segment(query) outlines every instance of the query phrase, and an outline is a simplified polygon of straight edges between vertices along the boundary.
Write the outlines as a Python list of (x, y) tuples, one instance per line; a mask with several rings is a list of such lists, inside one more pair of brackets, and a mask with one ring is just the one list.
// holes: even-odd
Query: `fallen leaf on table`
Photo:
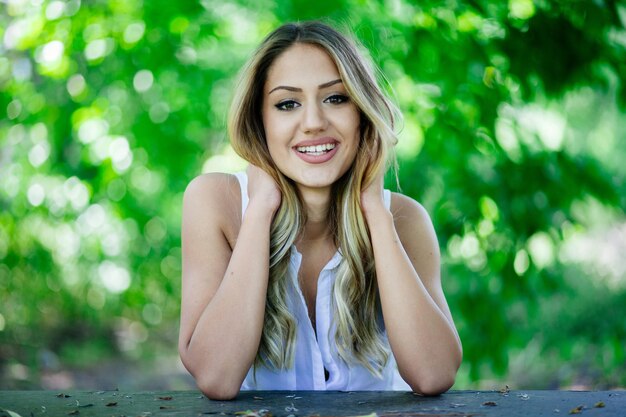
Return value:
[(584, 407), (583, 405), (580, 405), (574, 408), (569, 411), (569, 414), (580, 414), (582, 411)]
[(5, 415), (9, 417), (22, 417), (19, 414), (10, 410), (4, 409), (0, 409), (0, 417), (4, 417)]
[(246, 417), (272, 417), (272, 415), (269, 411), (269, 410), (262, 409), (257, 411), (252, 410), (248, 410), (235, 412), (235, 415), (238, 415)]
[(605, 403), (601, 401), (599, 402), (598, 402), (593, 406), (596, 408), (603, 408), (605, 407)]

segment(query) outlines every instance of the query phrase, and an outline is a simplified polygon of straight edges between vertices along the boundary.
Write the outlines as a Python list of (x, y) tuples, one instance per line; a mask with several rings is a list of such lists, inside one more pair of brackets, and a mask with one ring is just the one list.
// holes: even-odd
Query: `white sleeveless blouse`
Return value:
[[(332, 289), (336, 271), (342, 257), (338, 251), (321, 271), (317, 284), (316, 309), (316, 329), (314, 330), (308, 315), (307, 307), (297, 279), (302, 257), (294, 245), (291, 251), (289, 274), (293, 284), (287, 288), (287, 305), (297, 323), (294, 366), (284, 370), (274, 370), (261, 366), (250, 369), (242, 385), (241, 390), (334, 390), (347, 391), (370, 390), (411, 390), (399, 374), (396, 362), (389, 347), (389, 359), (382, 372), (382, 377), (375, 376), (360, 364), (348, 364), (340, 358), (334, 339), (336, 330), (332, 307)], [(236, 174), (240, 184), (242, 199), (242, 217), (248, 205), (247, 178), (245, 171)], [(390, 191), (384, 190), (385, 207), (390, 208)]]

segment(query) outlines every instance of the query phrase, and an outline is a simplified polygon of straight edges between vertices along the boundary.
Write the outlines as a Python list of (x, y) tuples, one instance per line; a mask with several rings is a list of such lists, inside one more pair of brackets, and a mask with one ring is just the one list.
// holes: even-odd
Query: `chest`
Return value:
[(321, 272), (331, 259), (336, 251), (334, 247), (322, 247), (313, 248), (306, 245), (301, 245), (298, 249), (301, 255), (301, 260), (300, 267), (297, 274), (299, 286), (305, 301), (309, 318), (314, 330), (316, 327), (316, 305), (318, 286), (318, 282)]

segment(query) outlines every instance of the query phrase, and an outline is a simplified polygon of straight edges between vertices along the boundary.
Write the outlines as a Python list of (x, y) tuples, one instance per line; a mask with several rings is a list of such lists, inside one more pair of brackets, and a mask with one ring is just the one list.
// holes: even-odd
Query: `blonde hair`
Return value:
[(263, 90), (268, 71), (275, 59), (296, 43), (315, 45), (325, 50), (334, 61), (351, 100), (360, 110), (360, 142), (354, 163), (345, 175), (334, 184), (328, 219), (335, 243), (343, 256), (338, 268), (333, 290), (333, 304), (336, 320), (336, 341), (340, 357), (347, 362), (358, 362), (376, 375), (380, 374), (389, 356), (388, 345), (384, 340), (379, 319), (380, 311), (372, 246), (367, 225), (360, 207), (360, 192), (393, 162), (395, 168), (393, 148), (397, 141), (393, 126), (400, 113), (382, 91), (377, 82), (373, 66), (360, 54), (356, 44), (325, 23), (309, 22), (284, 24), (267, 36), (242, 70), (229, 113), (228, 128), (233, 148), (242, 158), (266, 171), (279, 185), (283, 198), (271, 225), (269, 282), (263, 331), (255, 366), (262, 365), (281, 369), (293, 366), (296, 331), (296, 323), (286, 304), (286, 293), (290, 281), (288, 272), (291, 249), (306, 222), (306, 214), (294, 183), (277, 169), (268, 151), (262, 117)]

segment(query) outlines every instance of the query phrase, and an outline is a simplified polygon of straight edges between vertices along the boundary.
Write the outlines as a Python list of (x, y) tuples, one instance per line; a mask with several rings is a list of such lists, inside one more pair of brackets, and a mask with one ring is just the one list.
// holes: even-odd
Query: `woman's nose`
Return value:
[(312, 132), (323, 131), (327, 126), (328, 121), (327, 120), (323, 110), (318, 104), (308, 104), (304, 109), (303, 115), (302, 126), (303, 131), (307, 133)]

